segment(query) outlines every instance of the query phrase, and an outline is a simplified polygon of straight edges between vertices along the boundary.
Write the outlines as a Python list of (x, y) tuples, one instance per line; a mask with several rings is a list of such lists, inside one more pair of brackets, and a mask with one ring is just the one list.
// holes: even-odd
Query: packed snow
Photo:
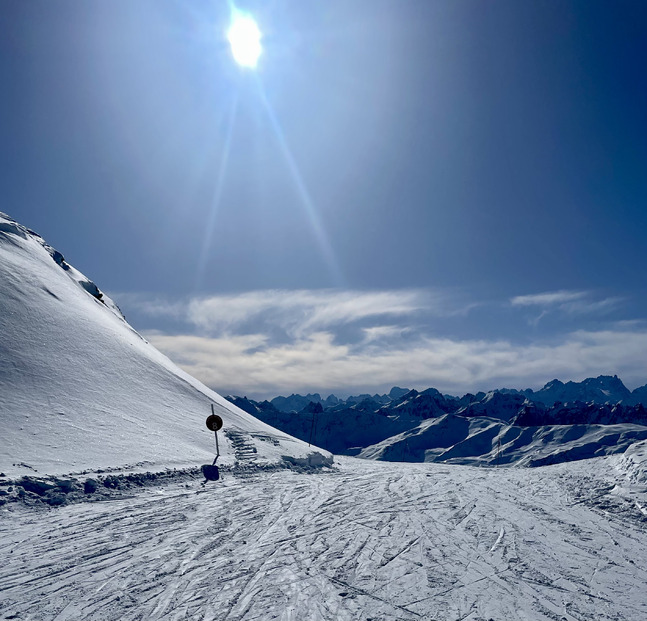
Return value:
[(0, 617), (31, 620), (136, 619), (272, 620), (396, 620), (415, 619), (451, 621), (525, 620), (540, 621), (624, 620), (643, 621), (647, 616), (647, 522), (630, 493), (622, 491), (623, 472), (608, 457), (534, 469), (384, 463), (337, 457), (335, 467), (308, 475), (282, 471), (224, 476), (222, 481), (205, 486), (195, 479), (148, 489), (120, 499), (92, 504), (77, 504), (47, 511), (15, 510), (0, 520)]

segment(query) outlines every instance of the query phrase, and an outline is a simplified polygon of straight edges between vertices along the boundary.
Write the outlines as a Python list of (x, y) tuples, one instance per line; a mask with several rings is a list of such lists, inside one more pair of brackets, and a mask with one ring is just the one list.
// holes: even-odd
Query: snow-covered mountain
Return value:
[(607, 403), (614, 404), (620, 403), (627, 404), (633, 404), (637, 402), (632, 392), (628, 390), (620, 379), (616, 376), (601, 376), (594, 378), (588, 378), (579, 383), (571, 381), (564, 383), (556, 378), (537, 391), (527, 390), (522, 393), (532, 401), (552, 405), (557, 402), (563, 403), (576, 401), (603, 404)]
[(468, 417), (489, 417), (498, 419), (508, 422), (517, 416), (522, 408), (527, 402), (526, 398), (519, 394), (509, 394), (493, 391), (486, 394), (482, 399), (473, 401), (470, 403), (459, 408), (455, 413)]
[(279, 411), (267, 403), (261, 404), (239, 398), (230, 397), (237, 406), (244, 409), (268, 424), (280, 429), (289, 429), (290, 434), (305, 441), (310, 441), (336, 454), (354, 454), (367, 445), (379, 442), (391, 436), (402, 432), (418, 424), (420, 417), (413, 419), (406, 415), (390, 417), (380, 412), (378, 404), (373, 403), (373, 407), (366, 408), (366, 401), (341, 410), (330, 409), (324, 410), (319, 403), (310, 402), (318, 407), (318, 411), (307, 406), (298, 413)]
[(219, 463), (232, 465), (245, 458), (260, 464), (278, 463), (285, 457), (295, 460), (330, 458), (323, 450), (316, 453), (305, 444), (247, 414), (173, 364), (130, 327), (114, 302), (35, 233), (5, 215), (0, 216), (0, 472), (10, 477), (28, 474), (55, 474), (102, 469), (152, 469), (177, 468), (211, 463), (214, 456), (214, 435), (204, 427), (212, 405), (225, 422), (220, 444), (222, 456)]
[[(321, 402), (311, 402), (299, 412), (281, 412), (270, 402), (257, 403), (251, 400), (229, 397), (233, 402), (260, 419), (304, 440), (311, 441), (333, 452), (373, 459), (403, 461), (448, 461), (452, 463), (515, 464), (537, 465), (623, 452), (632, 441), (644, 439), (647, 428), (647, 410), (642, 404), (628, 405), (636, 400), (617, 377), (600, 377), (579, 383), (552, 381), (538, 392), (503, 389), (485, 393), (467, 394), (460, 398), (444, 395), (432, 388), (420, 392), (412, 390), (383, 404), (372, 397), (358, 403), (347, 400), (325, 409)], [(577, 396), (591, 399), (587, 402), (575, 400)], [(501, 444), (506, 457), (501, 458)], [(618, 403), (622, 395), (626, 404)], [(568, 426), (577, 426), (569, 431)]]
[(438, 416), (455, 409), (455, 400), (447, 398), (435, 389), (431, 388), (421, 392), (414, 390), (408, 392), (380, 409), (383, 415), (391, 414), (400, 418), (406, 417), (417, 420)]
[(374, 401), (381, 405), (387, 404), (409, 392), (409, 390), (394, 387), (389, 394), (378, 395), (362, 394), (341, 399), (332, 394), (324, 400), (319, 393), (301, 395), (293, 394), (288, 397), (278, 396), (269, 401), (272, 406), (278, 410), (284, 412), (298, 412), (304, 409), (310, 402), (321, 404), (324, 409), (349, 407), (354, 404), (369, 400)]
[(439, 462), (466, 465), (500, 465), (513, 464), (534, 467), (619, 453), (623, 453), (633, 443), (647, 439), (647, 426), (632, 424), (600, 425), (551, 425), (524, 427), (485, 417), (469, 418), (452, 414), (447, 414), (439, 418), (426, 420), (414, 428), (362, 450), (359, 457), (388, 461)]
[[(588, 378), (580, 382), (569, 381), (565, 383), (557, 379), (552, 380), (538, 390), (528, 389), (522, 390), (507, 388), (499, 388), (474, 394), (468, 393), (460, 398), (442, 394), (433, 388), (422, 391), (393, 387), (387, 394), (363, 395), (350, 396), (344, 399), (331, 394), (324, 400), (319, 393), (302, 395), (293, 394), (288, 397), (278, 396), (267, 402), (280, 411), (289, 412), (299, 412), (311, 402), (320, 403), (324, 409), (334, 408), (339, 409), (367, 400), (391, 407), (404, 400), (410, 400), (420, 395), (435, 395), (446, 402), (458, 404), (455, 409), (482, 401), (489, 395), (503, 394), (521, 395), (530, 401), (547, 405), (577, 401), (585, 403), (634, 405), (640, 403), (647, 406), (647, 384), (630, 391), (617, 376), (606, 376), (602, 375), (595, 378)], [(232, 400), (240, 397), (231, 397)]]

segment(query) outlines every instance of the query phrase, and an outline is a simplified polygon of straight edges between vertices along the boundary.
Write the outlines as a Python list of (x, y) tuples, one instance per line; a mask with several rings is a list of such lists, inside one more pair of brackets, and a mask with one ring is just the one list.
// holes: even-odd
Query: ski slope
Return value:
[(283, 470), (242, 476), (226, 475), (220, 483), (203, 486), (196, 480), (147, 489), (131, 497), (100, 503), (71, 505), (48, 511), (33, 511), (17, 506), (0, 520), (0, 618), (45, 621), (119, 619), (228, 621), (367, 620), (486, 621), (490, 620), (575, 621), (589, 620), (642, 621), (647, 617), (647, 523), (631, 488), (619, 486), (627, 478), (616, 456), (533, 469), (385, 463), (339, 457), (336, 467), (305, 475)]

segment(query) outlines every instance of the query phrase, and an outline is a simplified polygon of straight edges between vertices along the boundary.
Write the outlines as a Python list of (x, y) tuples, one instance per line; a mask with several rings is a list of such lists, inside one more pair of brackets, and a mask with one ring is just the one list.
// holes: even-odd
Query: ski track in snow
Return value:
[(226, 477), (216, 484), (176, 484), (141, 491), (133, 497), (92, 504), (79, 504), (46, 511), (19, 509), (3, 512), (0, 521), (0, 618), (28, 620), (281, 620), (355, 620), (376, 621), (416, 619), (445, 621), (562, 620), (645, 620), (647, 616), (647, 526), (634, 502), (616, 503), (614, 511), (598, 499), (608, 497), (609, 485), (596, 474), (597, 460), (531, 470), (452, 467), (435, 464), (390, 464), (340, 458), (336, 470), (305, 475), (286, 471)]

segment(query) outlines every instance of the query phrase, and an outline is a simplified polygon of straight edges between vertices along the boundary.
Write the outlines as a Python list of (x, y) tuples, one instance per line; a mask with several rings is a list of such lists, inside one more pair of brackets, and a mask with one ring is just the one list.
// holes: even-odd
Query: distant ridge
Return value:
[[(530, 401), (550, 405), (578, 401), (588, 403), (634, 405), (641, 404), (647, 407), (647, 383), (630, 392), (618, 376), (601, 375), (595, 378), (588, 378), (579, 382), (569, 381), (565, 383), (557, 379), (547, 382), (540, 390), (526, 389), (521, 390), (506, 388), (493, 389), (487, 393), (479, 392), (474, 395), (468, 393), (459, 400), (476, 401), (491, 393), (520, 394)], [(396, 402), (409, 393), (422, 394), (432, 391), (440, 395), (436, 389), (430, 388), (421, 392), (405, 388), (393, 387), (388, 393), (371, 395), (367, 393), (348, 397), (344, 399), (331, 394), (324, 399), (319, 393), (302, 395), (294, 393), (288, 397), (278, 396), (264, 402), (268, 403), (278, 410), (284, 412), (299, 412), (311, 402), (320, 403), (324, 409), (348, 406), (368, 400), (384, 405)], [(227, 398), (232, 401), (242, 397), (232, 396)], [(456, 397), (445, 395), (445, 399), (456, 399)]]

